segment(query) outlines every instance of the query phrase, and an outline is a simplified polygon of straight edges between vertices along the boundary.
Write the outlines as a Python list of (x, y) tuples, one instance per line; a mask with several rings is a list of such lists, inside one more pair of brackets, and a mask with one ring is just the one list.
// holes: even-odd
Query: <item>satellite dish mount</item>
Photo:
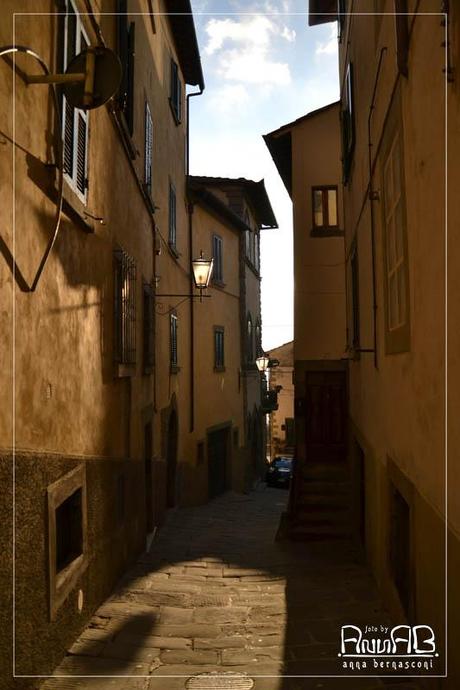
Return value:
[(25, 75), (25, 79), (28, 84), (62, 84), (65, 97), (72, 106), (84, 110), (88, 110), (100, 107), (112, 97), (118, 90), (122, 76), (122, 67), (118, 56), (108, 48), (99, 46), (88, 48), (75, 56), (69, 64), (65, 73), (57, 74)]

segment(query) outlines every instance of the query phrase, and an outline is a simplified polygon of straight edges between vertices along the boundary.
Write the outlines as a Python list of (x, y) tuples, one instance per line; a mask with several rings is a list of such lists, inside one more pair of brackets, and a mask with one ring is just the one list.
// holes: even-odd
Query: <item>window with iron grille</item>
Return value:
[(224, 327), (214, 327), (214, 352), (215, 358), (214, 367), (216, 370), (223, 369), (225, 365), (224, 350)]
[(342, 157), (343, 179), (345, 185), (349, 179), (355, 144), (355, 120), (353, 100), (353, 66), (350, 62), (347, 68), (342, 96), (341, 124), (342, 134)]
[(136, 363), (136, 268), (134, 260), (124, 250), (119, 249), (114, 252), (114, 358), (116, 363), (131, 365)]
[(152, 175), (153, 153), (153, 121), (149, 105), (146, 100), (145, 105), (145, 111), (144, 154), (144, 182), (147, 193), (152, 197)]
[(170, 363), (171, 369), (177, 369), (178, 365), (178, 318), (176, 314), (170, 314)]
[(168, 237), (169, 245), (174, 249), (176, 249), (176, 242), (177, 238), (176, 227), (176, 192), (174, 186), (170, 181), (169, 186), (169, 239)]
[(134, 99), (134, 68), (135, 46), (135, 22), (128, 22), (127, 5), (127, 0), (117, 0), (117, 51), (122, 67), (122, 78), (117, 96), (118, 106), (123, 115), (130, 134), (133, 135)]
[(143, 367), (145, 373), (150, 373), (154, 365), (154, 297), (152, 287), (148, 284), (143, 284)]
[(213, 235), (213, 244), (212, 255), (214, 260), (212, 278), (214, 282), (221, 283), (223, 282), (223, 241), (221, 237), (217, 235)]
[(170, 104), (177, 124), (181, 123), (182, 109), (182, 84), (180, 78), (178, 66), (176, 62), (171, 58), (170, 95)]
[[(87, 186), (88, 131), (88, 113), (71, 105), (63, 95), (62, 106), (62, 124), (64, 177), (82, 201), (86, 202)], [(67, 0), (64, 21), (64, 37), (63, 68), (64, 72), (74, 56), (89, 47), (89, 39), (83, 27), (80, 17), (71, 0)]]

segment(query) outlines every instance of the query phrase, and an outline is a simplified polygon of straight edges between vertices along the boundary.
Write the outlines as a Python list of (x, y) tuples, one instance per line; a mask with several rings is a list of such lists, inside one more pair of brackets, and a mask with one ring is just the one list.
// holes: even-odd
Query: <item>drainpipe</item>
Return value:
[[(195, 424), (195, 372), (194, 364), (195, 360), (194, 347), (195, 334), (194, 313), (194, 300), (190, 298), (190, 401), (190, 424), (189, 431), (193, 433)], [(188, 94), (186, 98), (186, 114), (187, 118), (186, 129), (186, 182), (188, 181), (190, 161), (190, 140), (189, 136), (190, 128), (190, 104), (189, 99), (192, 97), (202, 95), (204, 88), (204, 84), (199, 84), (200, 90), (196, 92)], [(188, 207), (189, 252), (190, 294), (193, 294), (193, 269), (192, 265), (193, 255), (193, 211), (194, 207), (193, 203), (189, 202)]]
[(373, 340), (374, 362), (374, 367), (378, 370), (377, 343), (377, 302), (376, 289), (375, 232), (374, 201), (380, 200), (379, 192), (375, 191), (373, 187), (372, 140), (371, 142), (371, 121), (375, 105), (375, 100), (380, 73), (384, 55), (388, 49), (385, 46), (381, 48), (373, 90), (371, 104), (369, 108), (367, 127), (368, 135), (368, 155), (369, 177), (369, 185), (368, 196), (370, 204), (371, 240), (372, 270), (373, 310)]

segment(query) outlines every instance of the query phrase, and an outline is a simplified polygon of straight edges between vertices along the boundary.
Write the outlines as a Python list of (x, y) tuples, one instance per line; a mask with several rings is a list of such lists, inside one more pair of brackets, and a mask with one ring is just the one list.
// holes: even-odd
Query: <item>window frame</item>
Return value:
[[(62, 110), (62, 140), (64, 163), (64, 179), (81, 202), (86, 205), (87, 201), (88, 179), (89, 124), (89, 112), (69, 105), (63, 93), (61, 104)], [(64, 32), (62, 63), (64, 73), (68, 66), (69, 14), (69, 7), (71, 7), (75, 18), (75, 55), (82, 51), (82, 36), (88, 47), (91, 45), (88, 35), (85, 29), (79, 12), (72, 0), (65, 0)], [(84, 170), (83, 191), (79, 185), (78, 165), (79, 161), (78, 155), (80, 136), (80, 122), (84, 122)], [(70, 114), (72, 118), (72, 172), (66, 170), (65, 158), (66, 154), (66, 131)]]
[[(310, 234), (313, 237), (324, 237), (343, 236), (344, 232), (340, 227), (339, 218), (339, 194), (338, 185), (316, 185), (311, 187), (311, 200), (312, 222), (312, 228)], [(326, 216), (329, 222), (329, 204), (328, 195), (329, 191), (335, 191), (337, 224), (335, 225), (330, 225), (329, 223), (321, 225), (316, 225), (315, 214), (315, 192), (322, 192), (322, 206), (323, 222)]]
[(182, 120), (182, 95), (183, 91), (182, 82), (180, 76), (180, 71), (178, 63), (171, 56), (170, 61), (170, 88), (169, 101), (176, 125), (180, 124)]
[(340, 115), (342, 139), (342, 160), (343, 184), (347, 185), (351, 177), (351, 168), (353, 160), (355, 144), (355, 122), (354, 99), (354, 70), (353, 63), (349, 62), (346, 69), (341, 99), (341, 111)]
[(177, 251), (177, 196), (175, 187), (170, 178), (169, 182), (168, 207), (168, 243), (170, 248), (176, 253)]
[[(404, 139), (403, 126), (400, 108), (400, 96), (398, 92), (391, 106), (383, 137), (381, 151), (379, 156), (382, 197), (381, 202), (382, 241), (383, 247), (382, 256), (383, 262), (384, 298), (385, 314), (384, 318), (385, 330), (385, 354), (396, 354), (410, 351), (411, 346), (409, 258), (405, 190), (404, 151)], [(393, 152), (396, 139), (399, 139), (399, 167), (400, 192), (398, 201), (401, 205), (400, 209), (402, 262), (402, 268), (405, 304), (405, 320), (392, 327), (390, 320), (390, 288), (388, 267), (389, 263), (389, 246), (388, 223), (389, 219), (386, 212), (385, 169)], [(396, 226), (394, 237), (396, 243)]]
[[(58, 610), (67, 598), (88, 566), (87, 508), (86, 469), (85, 464), (80, 464), (68, 473), (47, 487), (48, 551), (49, 597), (49, 613), (51, 621), (55, 620)], [(72, 494), (81, 490), (81, 517), (82, 547), (80, 554), (58, 572), (56, 568), (56, 552), (57, 548), (56, 537), (57, 533), (56, 520), (56, 511)]]
[(144, 109), (144, 188), (151, 199), (153, 195), (153, 120), (150, 107), (146, 98)]
[(246, 357), (248, 364), (254, 364), (254, 330), (253, 326), (252, 317), (250, 313), (248, 313), (246, 319)]
[(177, 313), (174, 311), (170, 313), (170, 346), (169, 350), (170, 358), (170, 369), (171, 373), (176, 373), (179, 371), (178, 348), (178, 318)]
[(223, 238), (215, 232), (212, 236), (212, 256), (214, 260), (213, 264), (212, 279), (211, 277), (213, 283), (222, 286), (224, 285), (223, 262)]
[(225, 371), (225, 328), (222, 326), (213, 326), (214, 344), (214, 371)]
[(114, 363), (119, 366), (118, 375), (127, 375), (135, 370), (137, 355), (136, 339), (137, 291), (137, 269), (135, 259), (121, 248), (117, 247), (113, 252), (114, 272), (113, 300), (114, 305), (113, 345)]
[[(118, 110), (122, 117), (125, 133), (129, 135), (128, 140), (133, 137), (134, 127), (134, 86), (135, 64), (135, 21), (128, 22), (127, 0), (117, 0), (117, 31), (116, 39), (117, 51), (122, 67), (122, 77), (119, 89), (116, 98), (118, 105)], [(134, 157), (132, 151), (130, 156)]]

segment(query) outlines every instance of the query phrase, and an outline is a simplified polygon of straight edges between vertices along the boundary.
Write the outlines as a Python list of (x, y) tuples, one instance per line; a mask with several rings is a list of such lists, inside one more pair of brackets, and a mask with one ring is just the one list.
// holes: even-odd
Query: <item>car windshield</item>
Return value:
[(290, 469), (292, 465), (292, 459), (290, 458), (276, 458), (274, 462), (274, 463), (277, 467)]

